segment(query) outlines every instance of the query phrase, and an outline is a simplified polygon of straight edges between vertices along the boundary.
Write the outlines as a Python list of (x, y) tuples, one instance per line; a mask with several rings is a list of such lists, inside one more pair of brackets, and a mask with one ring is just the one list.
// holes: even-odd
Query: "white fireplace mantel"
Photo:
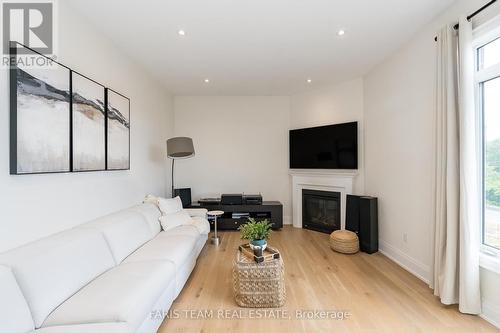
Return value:
[(339, 192), (341, 196), (341, 229), (345, 229), (346, 209), (346, 204), (347, 194), (352, 194), (354, 178), (358, 175), (358, 171), (344, 170), (290, 170), (290, 174), (292, 178), (292, 188), (293, 226), (297, 228), (302, 228), (302, 190), (304, 189), (335, 192)]

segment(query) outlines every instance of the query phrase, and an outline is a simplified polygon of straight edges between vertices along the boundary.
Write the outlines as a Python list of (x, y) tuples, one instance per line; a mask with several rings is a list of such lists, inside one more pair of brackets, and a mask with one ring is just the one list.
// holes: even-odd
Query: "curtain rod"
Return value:
[[(467, 15), (467, 20), (469, 21), (483, 11), (489, 7), (497, 1), (498, 0), (491, 0), (491, 1), (484, 5), (484, 6), (477, 10), (473, 13), (468, 16)], [(456, 30), (460, 29), (459, 28), (459, 24), (458, 23), (452, 27)], [(433, 39), (436, 41), (437, 41), (437, 36)]]

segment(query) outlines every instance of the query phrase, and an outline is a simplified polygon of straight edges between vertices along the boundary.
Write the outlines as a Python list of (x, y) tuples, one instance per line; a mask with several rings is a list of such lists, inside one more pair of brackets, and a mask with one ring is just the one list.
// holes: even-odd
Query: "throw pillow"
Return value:
[(162, 227), (164, 231), (183, 225), (187, 225), (191, 224), (191, 218), (189, 214), (185, 211), (184, 210), (180, 210), (180, 211), (168, 214), (166, 214), (162, 215), (159, 219)]
[(159, 198), (158, 199), (158, 204), (159, 208), (163, 215), (172, 214), (172, 213), (176, 213), (183, 210), (182, 202), (179, 196), (176, 197), (171, 199)]

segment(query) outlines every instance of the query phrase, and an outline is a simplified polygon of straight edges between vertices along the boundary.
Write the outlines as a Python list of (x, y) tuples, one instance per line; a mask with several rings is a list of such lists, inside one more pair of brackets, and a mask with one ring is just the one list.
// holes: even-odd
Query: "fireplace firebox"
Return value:
[(341, 228), (341, 193), (337, 192), (333, 192), (302, 189), (302, 224), (303, 228), (326, 233), (330, 233)]

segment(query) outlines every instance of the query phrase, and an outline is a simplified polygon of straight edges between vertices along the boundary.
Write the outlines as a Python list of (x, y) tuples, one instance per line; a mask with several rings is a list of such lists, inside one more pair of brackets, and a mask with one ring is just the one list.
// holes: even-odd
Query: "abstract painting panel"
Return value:
[(105, 87), (75, 72), (72, 72), (72, 108), (73, 116), (72, 120), (73, 128), (73, 171), (92, 171), (105, 170), (106, 165), (105, 144), (106, 131), (105, 122)]
[[(11, 132), (16, 134), (11, 140), (11, 167), (11, 173), (19, 174), (62, 172), (70, 172), (70, 69), (52, 61), (51, 66), (40, 67), (18, 62), (17, 66), (11, 69)], [(27, 48), (25, 55), (30, 53)], [(34, 57), (40, 56), (33, 52)]]
[(107, 170), (126, 170), (130, 169), (130, 103), (129, 99), (120, 94), (117, 93), (110, 89), (107, 89), (107, 133), (108, 137), (107, 146)]

